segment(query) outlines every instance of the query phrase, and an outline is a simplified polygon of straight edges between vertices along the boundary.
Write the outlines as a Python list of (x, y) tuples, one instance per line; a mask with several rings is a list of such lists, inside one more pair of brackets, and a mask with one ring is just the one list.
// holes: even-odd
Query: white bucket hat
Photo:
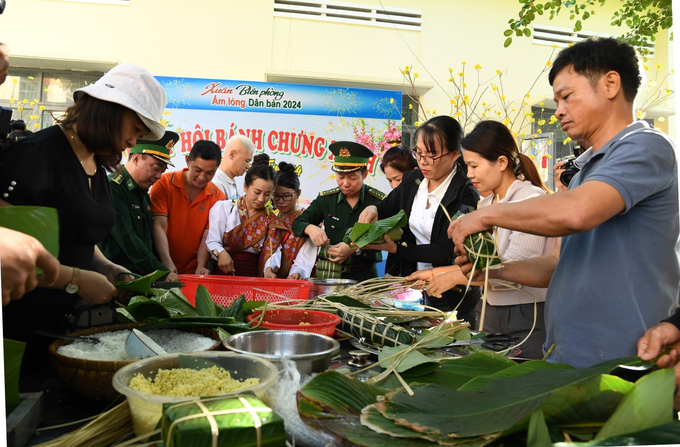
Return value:
[(79, 89), (74, 93), (74, 100), (77, 101), (81, 92), (101, 100), (119, 104), (135, 112), (143, 122), (150, 129), (150, 133), (146, 138), (150, 140), (159, 140), (165, 135), (165, 129), (160, 121), (167, 102), (167, 95), (163, 88), (151, 74), (143, 68), (135, 64), (125, 63), (113, 68), (93, 84)]

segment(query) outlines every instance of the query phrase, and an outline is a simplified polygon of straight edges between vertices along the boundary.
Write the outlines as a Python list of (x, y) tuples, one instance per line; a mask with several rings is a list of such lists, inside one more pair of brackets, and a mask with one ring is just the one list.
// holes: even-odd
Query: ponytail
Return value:
[(528, 156), (520, 153), (518, 158), (516, 159), (513, 171), (518, 178), (524, 177), (523, 179), (531, 182), (535, 186), (540, 188), (548, 194), (553, 192), (545, 186), (534, 163)]

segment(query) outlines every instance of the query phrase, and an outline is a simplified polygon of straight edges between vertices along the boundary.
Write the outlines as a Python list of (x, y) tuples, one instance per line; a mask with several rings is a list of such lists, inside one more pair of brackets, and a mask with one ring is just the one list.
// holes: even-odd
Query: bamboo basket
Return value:
[[(66, 340), (58, 339), (51, 344), (48, 350), (52, 363), (61, 379), (75, 391), (87, 397), (103, 401), (112, 401), (120, 395), (112, 386), (112, 380), (115, 373), (121, 368), (137, 360), (119, 361), (103, 361), (80, 359), (65, 356), (56, 352), (60, 346), (71, 344), (73, 340)], [(143, 325), (139, 323), (120, 324), (96, 327), (68, 334), (74, 336), (86, 336), (99, 333), (133, 329)], [(216, 331), (210, 328), (194, 327), (180, 329), (190, 331), (214, 339), (216, 343), (208, 350), (219, 350), (222, 344)]]

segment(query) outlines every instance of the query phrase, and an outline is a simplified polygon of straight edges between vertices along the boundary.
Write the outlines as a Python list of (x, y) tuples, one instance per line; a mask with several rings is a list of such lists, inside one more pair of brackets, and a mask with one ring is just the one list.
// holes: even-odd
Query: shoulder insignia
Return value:
[(124, 178), (122, 174), (114, 174), (110, 179), (110, 181), (120, 185), (123, 182)]
[(386, 196), (386, 194), (379, 190), (371, 187), (369, 187), (367, 192), (375, 197), (381, 199), (379, 200), (383, 200)]
[(340, 189), (336, 187), (336, 188), (331, 189), (329, 190), (323, 191), (318, 195), (321, 197), (327, 196), (339, 193), (340, 191)]

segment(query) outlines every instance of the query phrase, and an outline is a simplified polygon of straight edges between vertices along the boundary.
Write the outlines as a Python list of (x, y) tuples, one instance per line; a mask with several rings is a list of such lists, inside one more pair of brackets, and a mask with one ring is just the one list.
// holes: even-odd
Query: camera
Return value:
[(560, 176), (560, 181), (564, 186), (568, 187), (574, 175), (578, 173), (581, 170), (574, 164), (575, 158), (571, 158), (565, 162), (565, 163), (562, 167), (564, 170)]

